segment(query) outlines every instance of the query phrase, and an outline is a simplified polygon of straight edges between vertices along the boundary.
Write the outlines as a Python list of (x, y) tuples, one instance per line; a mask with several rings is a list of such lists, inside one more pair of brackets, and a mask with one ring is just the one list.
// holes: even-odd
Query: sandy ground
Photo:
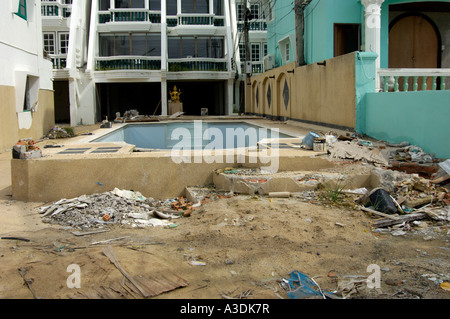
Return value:
[[(9, 153), (1, 153), (0, 158), (0, 236), (28, 239), (0, 239), (0, 299), (58, 299), (85, 298), (102, 287), (112, 289), (122, 282), (123, 275), (101, 250), (111, 244), (121, 265), (130, 276), (156, 277), (163, 278), (167, 274), (179, 276), (188, 282), (187, 286), (156, 295), (153, 299), (288, 299), (287, 291), (281, 283), (295, 270), (314, 278), (323, 291), (340, 292), (340, 284), (372, 275), (374, 271), (368, 271), (368, 266), (375, 264), (380, 268), (380, 288), (369, 288), (366, 283), (349, 285), (357, 288), (348, 298), (371, 299), (449, 299), (450, 292), (443, 289), (436, 280), (431, 279), (449, 275), (449, 228), (429, 223), (428, 232), (412, 231), (403, 236), (393, 236), (391, 232), (379, 232), (371, 228), (374, 218), (361, 211), (343, 206), (321, 205), (293, 198), (277, 198), (238, 196), (207, 202), (190, 216), (177, 220), (178, 227), (149, 227), (142, 229), (113, 226), (107, 232), (76, 237), (70, 229), (42, 223), (37, 208), (44, 203), (28, 203), (11, 200)], [(70, 265), (78, 265), (80, 272), (80, 288), (69, 288), (68, 279), (71, 274)], [(191, 265), (191, 261), (203, 262), (203, 265)], [(95, 243), (111, 239), (118, 239), (107, 243)], [(140, 298), (139, 294), (134, 294), (133, 298)]]

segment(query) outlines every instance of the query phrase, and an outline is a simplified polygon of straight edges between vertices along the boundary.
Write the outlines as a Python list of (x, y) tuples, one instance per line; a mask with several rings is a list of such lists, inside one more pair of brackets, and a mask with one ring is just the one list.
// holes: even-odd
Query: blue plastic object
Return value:
[(291, 278), (287, 280), (291, 290), (287, 294), (290, 299), (298, 299), (316, 296), (325, 297), (321, 291), (319, 286), (310, 278), (308, 276), (297, 271), (292, 271), (290, 274)]
[(320, 135), (312, 131), (311, 131), (303, 138), (302, 143), (304, 144), (310, 148), (312, 149), (313, 148), (314, 138), (320, 138)]

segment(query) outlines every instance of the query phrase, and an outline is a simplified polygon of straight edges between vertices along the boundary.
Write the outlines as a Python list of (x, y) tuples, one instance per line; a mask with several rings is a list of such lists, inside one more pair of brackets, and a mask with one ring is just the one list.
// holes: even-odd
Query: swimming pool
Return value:
[(90, 142), (123, 142), (134, 145), (139, 149), (152, 149), (167, 150), (175, 148), (192, 149), (225, 149), (256, 146), (259, 141), (268, 138), (293, 138), (293, 136), (278, 132), (278, 130), (265, 128), (245, 122), (209, 122), (199, 121), (180, 122), (148, 123), (129, 123), (111, 132)]

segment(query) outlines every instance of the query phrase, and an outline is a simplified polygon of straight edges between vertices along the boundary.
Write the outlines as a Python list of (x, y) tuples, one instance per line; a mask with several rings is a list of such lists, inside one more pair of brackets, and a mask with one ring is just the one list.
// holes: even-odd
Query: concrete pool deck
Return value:
[[(269, 161), (267, 155), (268, 150), (264, 148), (246, 149), (243, 156), (244, 161), (238, 162), (236, 155), (231, 163), (223, 157), (224, 161), (207, 162), (202, 158), (198, 163), (193, 156), (190, 162), (176, 163), (172, 157), (170, 150), (159, 150), (144, 152), (134, 152), (134, 146), (123, 142), (91, 143), (90, 141), (117, 128), (120, 124), (113, 124), (112, 128), (94, 130), (91, 135), (79, 136), (64, 140), (62, 147), (42, 148), (43, 157), (25, 160), (11, 159), (11, 177), (12, 195), (14, 200), (44, 202), (109, 191), (115, 188), (139, 191), (145, 196), (160, 199), (170, 198), (182, 195), (187, 186), (202, 186), (214, 183), (215, 170), (231, 167), (262, 168), (273, 163), (274, 159)], [(334, 163), (323, 157), (317, 152), (301, 148), (297, 145), (309, 131), (313, 130), (319, 134), (331, 131), (338, 132), (338, 130), (329, 128), (290, 122), (288, 124), (269, 120), (237, 117), (236, 119), (221, 119), (233, 121), (247, 121), (265, 127), (274, 127), (297, 137), (279, 140), (279, 145), (269, 151), (270, 155), (276, 154), (278, 172), (302, 171), (311, 171), (335, 167)], [(207, 120), (203, 117), (191, 118), (182, 117), (182, 121), (196, 119)], [(225, 154), (218, 151), (214, 154), (219, 158)], [(195, 152), (191, 154), (201, 159), (201, 154)], [(57, 144), (59, 140), (52, 140), (53, 144)], [(256, 157), (257, 162), (251, 161)]]

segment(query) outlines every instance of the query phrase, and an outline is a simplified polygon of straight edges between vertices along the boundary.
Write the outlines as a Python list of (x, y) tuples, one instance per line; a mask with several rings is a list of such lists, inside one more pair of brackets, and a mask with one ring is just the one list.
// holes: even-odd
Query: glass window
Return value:
[(181, 57), (181, 38), (177, 37), (169, 37), (168, 40), (168, 58), (173, 59), (177, 59)]
[(239, 46), (240, 59), (241, 61), (245, 61), (245, 56), (246, 50), (245, 45), (244, 43), (240, 43)]
[(224, 39), (222, 38), (212, 38), (211, 41), (211, 52), (210, 57), (213, 58), (224, 58)]
[(167, 15), (177, 15), (177, 0), (166, 0), (166, 5)]
[(251, 59), (253, 62), (257, 62), (260, 61), (260, 45), (259, 43), (257, 44), (251, 44)]
[(259, 19), (259, 8), (260, 8), (258, 4), (252, 4), (250, 7), (250, 20)]
[(150, 10), (159, 11), (161, 10), (161, 1), (159, 0), (149, 0), (149, 8)]
[(238, 21), (244, 21), (244, 12), (245, 8), (243, 4), (237, 4), (237, 17)]
[(129, 55), (130, 53), (130, 36), (127, 34), (116, 35), (115, 38), (114, 45), (115, 43), (114, 50), (114, 55), (116, 56), (125, 55)]
[(199, 57), (206, 58), (210, 57), (210, 38), (208, 37), (200, 37), (198, 38), (197, 39), (197, 52), (196, 56)]
[(60, 54), (66, 54), (68, 53), (69, 41), (69, 34), (67, 33), (61, 33), (60, 36)]
[(288, 41), (285, 45), (285, 59), (286, 63), (290, 61), (290, 44)]
[(103, 57), (108, 56), (114, 56), (114, 34), (100, 34), (99, 39), (99, 55)]
[(223, 0), (214, 0), (213, 7), (214, 5), (214, 14), (219, 16), (223, 15)]
[(196, 49), (195, 38), (193, 37), (183, 37), (181, 38), (182, 52), (182, 58), (192, 57), (196, 57), (195, 50)]
[(110, 8), (110, 0), (98, 0), (100, 1), (99, 6), (100, 11), (108, 11)]
[(132, 34), (131, 39), (131, 48), (130, 55), (139, 56), (143, 56), (147, 55), (148, 50), (147, 47), (147, 38), (145, 33), (141, 33), (143, 34)]
[(182, 13), (209, 13), (209, 0), (183, 0), (181, 5)]
[(115, 8), (145, 8), (145, 0), (115, 0)]
[(22, 18), (26, 20), (27, 20), (27, 7), (26, 0), (19, 0), (19, 4), (17, 13), (15, 14)]
[(53, 33), (45, 33), (43, 34), (43, 38), (44, 44), (43, 42), (44, 48), (44, 50), (49, 54), (54, 54), (56, 53), (55, 44), (55, 34)]
[(144, 55), (151, 56), (161, 56), (161, 35), (159, 34), (148, 34), (147, 39), (148, 46), (148, 50), (146, 54)]

